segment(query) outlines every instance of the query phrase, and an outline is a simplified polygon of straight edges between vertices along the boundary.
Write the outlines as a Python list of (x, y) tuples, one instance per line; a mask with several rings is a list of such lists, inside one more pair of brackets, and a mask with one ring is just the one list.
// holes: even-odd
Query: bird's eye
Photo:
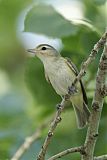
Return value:
[(46, 47), (42, 47), (42, 50), (46, 50)]

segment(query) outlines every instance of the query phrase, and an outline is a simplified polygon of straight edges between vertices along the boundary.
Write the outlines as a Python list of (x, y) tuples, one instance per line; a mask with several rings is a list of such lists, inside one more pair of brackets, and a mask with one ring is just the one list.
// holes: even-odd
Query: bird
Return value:
[[(70, 87), (78, 74), (79, 73), (78, 70), (71, 60), (70, 58), (62, 57), (60, 53), (52, 46), (48, 44), (41, 44), (36, 47), (32, 49), (28, 49), (27, 51), (32, 53), (40, 59), (43, 64), (44, 68), (45, 76), (46, 80), (50, 83), (58, 95), (59, 95), (63, 98), (64, 96), (68, 94), (69, 89), (73, 90)], [(88, 107), (88, 102), (87, 97), (84, 86), (81, 79), (75, 84), (76, 92), (70, 96), (69, 101), (71, 102), (75, 112), (76, 116), (77, 125), (79, 129), (81, 129), (83, 128), (89, 123), (90, 111)]]

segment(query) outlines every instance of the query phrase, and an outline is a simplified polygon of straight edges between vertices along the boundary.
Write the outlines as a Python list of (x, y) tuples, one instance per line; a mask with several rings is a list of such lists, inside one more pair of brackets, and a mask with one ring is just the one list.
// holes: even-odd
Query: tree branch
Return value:
[(88, 129), (86, 138), (84, 148), (85, 146), (85, 152), (87, 153), (82, 156), (82, 160), (93, 160), (94, 149), (95, 147), (96, 142), (98, 135), (98, 131), (100, 119), (103, 106), (104, 96), (103, 92), (102, 91), (106, 89), (104, 89), (105, 87), (105, 83), (107, 71), (107, 45), (105, 45), (102, 55), (100, 59), (100, 61), (97, 73), (96, 80), (96, 86), (95, 93), (92, 104), (92, 112), (90, 117), (90, 121)]
[[(64, 98), (61, 103), (59, 109), (57, 111), (54, 119), (50, 126), (50, 128), (47, 136), (41, 149), (37, 158), (37, 160), (44, 160), (45, 158), (46, 152), (49, 145), (54, 132), (57, 126), (61, 119), (61, 117), (60, 117), (63, 110), (65, 106), (67, 100), (65, 99), (67, 98)], [(86, 70), (91, 63), (95, 58), (96, 55), (101, 47), (104, 46), (105, 43), (107, 38), (107, 32), (105, 32), (99, 41), (95, 44), (93, 49), (92, 50), (89, 56), (85, 62), (84, 62), (78, 75), (75, 79), (74, 82), (73, 82), (71, 87), (75, 85), (82, 77), (83, 76), (85, 75), (86, 71)], [(68, 92), (68, 98), (69, 100), (69, 96), (70, 96)]]
[(67, 101), (67, 100), (65, 97), (59, 105), (55, 116), (54, 119), (51, 124), (49, 129), (48, 134), (43, 145), (39, 154), (37, 158), (37, 160), (44, 160), (45, 159), (45, 155), (49, 144), (50, 144), (51, 139), (53, 135), (53, 133), (58, 124), (61, 120), (61, 117), (60, 116), (62, 112)]
[(73, 84), (74, 86), (82, 77), (83, 76), (86, 74), (86, 69), (88, 68), (89, 64), (93, 63), (92, 62), (95, 58), (97, 54), (101, 47), (103, 47), (106, 42), (107, 38), (107, 30), (102, 36), (98, 42), (94, 45), (93, 49), (92, 49), (90, 54), (86, 61), (84, 62), (83, 63), (81, 67), (81, 69), (78, 75), (74, 81)]
[(55, 155), (48, 159), (49, 160), (55, 160), (59, 158), (63, 158), (62, 157), (67, 155), (71, 153), (80, 152), (80, 153), (84, 151), (83, 147), (82, 146), (78, 147), (70, 148), (59, 153)]
[(40, 138), (42, 133), (43, 129), (45, 129), (49, 122), (47, 123), (46, 121), (45, 123), (41, 125), (38, 129), (37, 128), (35, 132), (32, 136), (26, 137), (26, 138), (24, 142), (13, 156), (11, 159), (12, 160), (19, 160), (22, 156), (30, 147), (34, 142)]
[(101, 155), (103, 156), (94, 157), (94, 160), (107, 160), (107, 155)]

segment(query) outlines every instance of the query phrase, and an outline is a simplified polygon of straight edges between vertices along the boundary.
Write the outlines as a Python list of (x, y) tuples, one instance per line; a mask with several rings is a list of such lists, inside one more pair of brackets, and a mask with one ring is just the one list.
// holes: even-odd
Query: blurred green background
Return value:
[[(18, 148), (24, 141), (25, 137), (31, 135), (35, 130), (39, 126), (55, 112), (55, 105), (60, 102), (60, 98), (45, 80), (44, 76), (42, 63), (35, 57), (30, 57), (26, 51), (27, 48), (32, 48), (41, 43), (48, 43), (60, 50), (62, 50), (62, 55), (70, 57), (79, 69), (81, 63), (88, 55), (93, 46), (98, 40), (105, 30), (107, 19), (107, 4), (106, 0), (37, 0), (0, 0), (0, 160), (12, 159), (11, 158)], [(62, 114), (63, 119), (56, 131), (48, 150), (47, 158), (58, 152), (70, 147), (81, 145), (85, 141), (86, 129), (78, 130), (76, 125), (74, 112), (71, 106)], [(107, 119), (107, 100), (106, 98), (100, 123), (99, 136), (95, 150), (95, 155), (99, 155), (107, 153), (107, 127), (106, 123)], [(86, 88), (89, 104), (91, 107), (92, 98), (94, 93), (96, 73), (100, 56), (102, 51), (101, 51), (92, 65), (90, 65), (86, 75), (83, 80)], [(42, 135), (44, 135), (37, 141), (31, 147), (23, 156), (20, 160), (34, 160), (40, 149), (48, 129), (46, 128)], [(73, 154), (60, 159), (64, 160), (71, 159), (75, 160), (80, 159), (78, 154)]]

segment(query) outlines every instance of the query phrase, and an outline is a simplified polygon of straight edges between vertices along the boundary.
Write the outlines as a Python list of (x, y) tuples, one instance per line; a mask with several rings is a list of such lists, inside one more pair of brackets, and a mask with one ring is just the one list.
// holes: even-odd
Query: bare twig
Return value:
[(67, 155), (71, 153), (80, 152), (80, 153), (84, 151), (82, 150), (84, 150), (82, 146), (78, 147), (70, 148), (59, 153), (55, 155), (48, 159), (49, 160), (55, 160), (59, 158), (63, 158), (62, 157)]
[(91, 63), (95, 58), (95, 57), (97, 54), (100, 48), (103, 47), (107, 39), (107, 32), (105, 32), (99, 41), (94, 45), (93, 49), (92, 49), (90, 54), (86, 61), (82, 64), (81, 69), (78, 75), (74, 81), (73, 84), (74, 86), (82, 77), (83, 76), (84, 76), (86, 72), (87, 67), (88, 69), (89, 64), (91, 64)]
[(101, 94), (104, 98), (105, 97), (107, 96), (107, 84), (105, 87), (105, 85), (102, 87)]
[(87, 153), (82, 156), (82, 160), (93, 160), (94, 149), (95, 147), (96, 142), (98, 135), (98, 131), (100, 119), (103, 106), (104, 96), (102, 91), (105, 90), (105, 82), (107, 71), (107, 45), (105, 45), (102, 55), (100, 59), (99, 67), (98, 70), (96, 78), (96, 85), (95, 94), (93, 99), (92, 108), (93, 109), (90, 117), (90, 121), (88, 129), (86, 138), (85, 143), (85, 151)]
[[(37, 158), (37, 160), (43, 160), (45, 159), (45, 155), (49, 144), (53, 135), (54, 130), (56, 129), (57, 125), (61, 119), (61, 117), (60, 116), (63, 110), (66, 103), (66, 101), (67, 100), (63, 99), (60, 105), (59, 109), (56, 113), (55, 117), (52, 123), (51, 124), (48, 134), (42, 147)], [(73, 82), (71, 87), (75, 85), (82, 77), (83, 76), (85, 75), (86, 71), (86, 70), (91, 63), (95, 58), (96, 55), (101, 47), (104, 46), (105, 43), (107, 38), (107, 32), (105, 32), (101, 38), (94, 46), (94, 47), (91, 52), (89, 56), (85, 62), (84, 62), (78, 75), (75, 79), (74, 82)], [(69, 94), (68, 95), (69, 97)]]
[(29, 149), (32, 144), (33, 143), (40, 138), (42, 133), (43, 129), (45, 129), (49, 122), (47, 123), (46, 121), (45, 123), (41, 125), (38, 129), (36, 129), (35, 133), (33, 135), (26, 138), (25, 141), (20, 147), (11, 159), (12, 160), (19, 160), (26, 151), (27, 150)]
[(102, 155), (97, 157), (94, 157), (94, 160), (107, 160), (107, 153), (106, 155)]
[(39, 154), (37, 158), (37, 160), (44, 160), (47, 149), (53, 135), (53, 133), (58, 124), (61, 120), (61, 117), (60, 116), (63, 110), (66, 103), (66, 100), (65, 97), (59, 105), (59, 107), (56, 113), (55, 117), (50, 126), (50, 128), (48, 132), (48, 134), (43, 145)]

